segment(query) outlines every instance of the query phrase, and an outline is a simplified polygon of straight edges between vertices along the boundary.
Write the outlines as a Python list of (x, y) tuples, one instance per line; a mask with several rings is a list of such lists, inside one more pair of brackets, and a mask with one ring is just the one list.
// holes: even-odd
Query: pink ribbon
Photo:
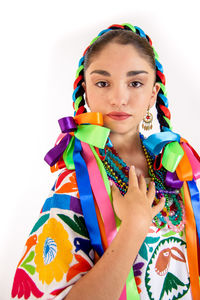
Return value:
[[(116, 235), (117, 232), (115, 219), (113, 209), (110, 200), (109, 196), (105, 187), (105, 185), (95, 158), (91, 149), (89, 145), (81, 141), (81, 143), (83, 151), (82, 155), (87, 166), (91, 185), (92, 186), (92, 190), (94, 194), (102, 217), (104, 222), (105, 231), (107, 239), (108, 245), (110, 245), (110, 244)], [(127, 299), (126, 292), (126, 285), (125, 285), (122, 292), (120, 297), (119, 300), (125, 300)]]
[(127, 300), (126, 291), (126, 285), (125, 285), (122, 292), (120, 297), (119, 300)]

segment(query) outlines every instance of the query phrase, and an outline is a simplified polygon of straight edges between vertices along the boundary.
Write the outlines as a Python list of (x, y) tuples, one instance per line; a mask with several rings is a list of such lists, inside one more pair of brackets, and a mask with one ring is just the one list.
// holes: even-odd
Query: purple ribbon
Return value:
[(176, 172), (172, 172), (174, 173), (167, 171), (165, 180), (165, 184), (169, 187), (177, 189), (180, 189), (182, 187), (183, 183), (184, 182), (180, 181), (176, 174)]
[[(55, 165), (55, 164), (60, 158), (63, 153), (67, 147), (71, 139), (71, 135), (67, 134), (62, 139), (59, 144), (55, 146), (45, 155), (44, 160), (51, 166)], [(61, 129), (62, 133), (66, 133), (73, 132), (77, 129), (77, 126), (75, 122), (73, 117), (69, 116), (71, 117), (65, 117), (58, 120), (59, 125)]]
[(65, 133), (71, 132), (76, 130), (77, 128), (77, 126), (75, 122), (73, 117), (69, 116), (70, 117), (65, 117), (58, 120), (58, 122), (62, 132)]

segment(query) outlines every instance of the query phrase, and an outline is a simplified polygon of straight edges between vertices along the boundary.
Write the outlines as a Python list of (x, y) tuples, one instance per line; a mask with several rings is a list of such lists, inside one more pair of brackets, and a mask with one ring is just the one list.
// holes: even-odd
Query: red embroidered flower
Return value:
[(28, 299), (30, 297), (31, 293), (37, 298), (41, 298), (43, 295), (43, 293), (38, 289), (33, 281), (23, 269), (18, 268), (16, 271), (15, 275), (14, 282), (12, 290), (12, 297), (18, 296), (18, 298), (21, 298), (23, 295), (25, 299)]

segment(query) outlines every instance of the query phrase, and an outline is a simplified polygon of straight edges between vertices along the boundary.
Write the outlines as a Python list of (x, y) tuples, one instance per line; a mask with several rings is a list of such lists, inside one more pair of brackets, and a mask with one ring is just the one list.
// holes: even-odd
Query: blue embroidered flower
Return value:
[(53, 239), (48, 237), (49, 238), (46, 238), (44, 245), (43, 253), (44, 263), (46, 265), (50, 263), (55, 257), (57, 252), (57, 246), (54, 240)]

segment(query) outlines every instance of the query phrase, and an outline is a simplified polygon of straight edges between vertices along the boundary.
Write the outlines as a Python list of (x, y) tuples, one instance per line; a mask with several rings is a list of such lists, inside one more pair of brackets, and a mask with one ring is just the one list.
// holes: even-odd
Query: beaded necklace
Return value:
[[(146, 158), (148, 166), (148, 170), (151, 180), (155, 182), (156, 196), (153, 205), (159, 202), (159, 199), (164, 196), (166, 200), (165, 201), (165, 206), (162, 211), (155, 216), (153, 220), (154, 224), (159, 228), (163, 228), (167, 225), (172, 230), (175, 232), (179, 232), (183, 230), (185, 222), (185, 212), (182, 200), (179, 191), (171, 188), (166, 187), (165, 183), (166, 171), (163, 167), (159, 170), (155, 170), (153, 167), (153, 163), (155, 159), (155, 156), (147, 150), (143, 144), (144, 136), (140, 134), (141, 143), (143, 148), (144, 154)], [(105, 149), (99, 149), (99, 154), (103, 157), (102, 162), (104, 166), (109, 179), (114, 181), (120, 192), (124, 196), (128, 189), (128, 180), (129, 168), (123, 160), (119, 156), (114, 147), (106, 146)]]

